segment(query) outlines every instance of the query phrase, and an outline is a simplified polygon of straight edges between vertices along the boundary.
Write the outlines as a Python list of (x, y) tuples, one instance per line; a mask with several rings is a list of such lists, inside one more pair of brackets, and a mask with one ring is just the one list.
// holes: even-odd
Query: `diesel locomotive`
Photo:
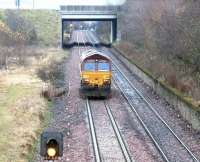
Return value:
[(82, 53), (81, 57), (80, 68), (80, 79), (81, 77), (80, 86), (80, 95), (86, 97), (109, 97), (111, 93), (111, 78), (112, 74), (111, 69), (111, 61), (109, 57), (103, 54), (103, 52), (92, 49), (91, 49)]

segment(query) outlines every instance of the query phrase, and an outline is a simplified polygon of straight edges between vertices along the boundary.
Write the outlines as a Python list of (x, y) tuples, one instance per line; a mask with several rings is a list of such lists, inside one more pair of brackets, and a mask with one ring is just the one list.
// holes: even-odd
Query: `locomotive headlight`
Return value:
[(89, 79), (87, 78), (83, 78), (84, 83), (85, 82), (89, 82)]
[(104, 83), (106, 84), (110, 84), (110, 79), (104, 79)]
[(106, 82), (110, 81), (110, 78), (104, 78), (105, 83)]
[(56, 151), (55, 148), (48, 148), (47, 152), (48, 156), (53, 157), (56, 155)]
[(86, 79), (83, 80), (87, 82), (90, 80), (86, 78)]

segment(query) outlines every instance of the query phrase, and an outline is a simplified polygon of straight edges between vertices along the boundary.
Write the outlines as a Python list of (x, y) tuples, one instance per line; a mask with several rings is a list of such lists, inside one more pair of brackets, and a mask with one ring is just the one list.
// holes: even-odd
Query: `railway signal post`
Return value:
[(58, 158), (63, 156), (63, 134), (59, 132), (44, 132), (44, 134), (43, 132), (41, 136), (40, 147), (40, 155), (46, 160), (51, 161), (58, 160)]

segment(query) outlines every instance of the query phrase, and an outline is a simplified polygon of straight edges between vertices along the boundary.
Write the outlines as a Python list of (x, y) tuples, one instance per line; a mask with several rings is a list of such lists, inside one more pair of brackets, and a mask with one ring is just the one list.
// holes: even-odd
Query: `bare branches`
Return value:
[(179, 0), (169, 1), (163, 0), (159, 1), (153, 0), (144, 1), (146, 0), (136, 1), (128, 0), (120, 16), (123, 18), (121, 25), (122, 34), (122, 38), (128, 41), (135, 43), (143, 44), (143, 47), (147, 50), (151, 52), (155, 52), (160, 53), (163, 57), (167, 56), (179, 58), (186, 61), (186, 63), (196, 66), (199, 71), (199, 65), (198, 61), (200, 56), (200, 15), (200, 1), (194, 1), (196, 0), (189, 1)]
[[(200, 86), (200, 15), (200, 0), (191, 0), (189, 1), (183, 0), (128, 0), (127, 1), (120, 14), (120, 28), (122, 35), (122, 39), (134, 46), (134, 47), (130, 48), (130, 55), (142, 65), (153, 73), (157, 77), (161, 78), (173, 87), (196, 98), (200, 99), (200, 94), (199, 90)], [(139, 53), (134, 55), (135, 50)]]

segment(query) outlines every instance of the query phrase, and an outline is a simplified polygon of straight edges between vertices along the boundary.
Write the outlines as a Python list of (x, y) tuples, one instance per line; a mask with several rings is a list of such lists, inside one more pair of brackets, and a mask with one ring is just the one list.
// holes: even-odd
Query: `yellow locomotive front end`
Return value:
[(110, 95), (111, 91), (111, 63), (109, 58), (105, 56), (98, 53), (99, 54), (92, 54), (85, 56), (81, 63), (81, 85), (80, 90), (81, 94), (87, 97), (107, 97)]

